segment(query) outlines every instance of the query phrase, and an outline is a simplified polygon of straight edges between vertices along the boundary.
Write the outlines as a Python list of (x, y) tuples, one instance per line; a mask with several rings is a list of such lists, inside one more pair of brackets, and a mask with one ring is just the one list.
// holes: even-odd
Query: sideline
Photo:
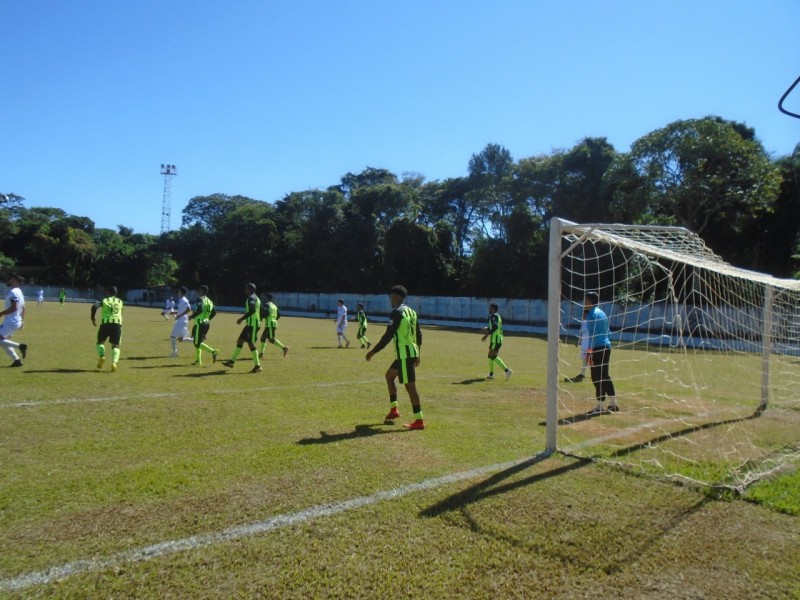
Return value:
[(229, 528), (221, 531), (197, 535), (181, 539), (167, 541), (141, 548), (118, 553), (105, 558), (83, 559), (52, 567), (44, 571), (30, 573), (7, 579), (0, 579), (0, 592), (10, 592), (19, 591), (32, 586), (48, 584), (74, 576), (108, 569), (126, 563), (147, 561), (177, 553), (211, 546), (312, 521), (316, 519), (341, 513), (414, 493), (438, 488), (445, 485), (512, 468), (526, 463), (535, 464), (548, 457), (550, 453), (539, 453), (533, 457), (487, 466), (430, 479), (331, 504), (318, 505), (297, 512), (280, 515), (261, 521)]

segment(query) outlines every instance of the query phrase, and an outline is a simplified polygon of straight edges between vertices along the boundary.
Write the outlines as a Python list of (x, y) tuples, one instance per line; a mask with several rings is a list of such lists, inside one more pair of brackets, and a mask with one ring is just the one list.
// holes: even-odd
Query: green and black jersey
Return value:
[(94, 320), (98, 310), (101, 310), (101, 324), (122, 324), (123, 301), (115, 296), (109, 296), (100, 301), (96, 302), (92, 307), (91, 312), (91, 318)]
[(489, 315), (488, 324), (488, 330), (490, 337), (490, 343), (493, 347), (503, 342), (503, 338), (502, 319), (498, 313)]
[(422, 343), (422, 335), (416, 312), (404, 304), (393, 310), (389, 317), (389, 324), (386, 331), (374, 348), (373, 353), (378, 352), (393, 341), (397, 360), (419, 357)]

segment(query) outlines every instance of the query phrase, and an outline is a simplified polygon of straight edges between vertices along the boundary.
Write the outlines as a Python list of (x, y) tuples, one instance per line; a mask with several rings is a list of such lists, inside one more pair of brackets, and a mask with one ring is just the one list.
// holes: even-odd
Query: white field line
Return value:
[[(196, 391), (179, 391), (175, 392), (147, 393), (109, 396), (91, 398), (81, 397), (46, 400), (33, 400), (4, 404), (0, 404), (0, 409), (29, 408), (76, 404), (155, 399), (166, 398), (175, 398), (198, 395)], [(309, 388), (322, 388), (361, 385), (380, 385), (382, 390), (386, 387), (382, 378), (372, 378), (367, 380), (357, 381), (300, 383), (296, 384), (272, 385), (251, 388), (235, 389), (228, 388), (218, 389), (208, 389), (203, 391), (203, 395), (222, 395), (242, 393), (276, 391), (288, 389)], [(431, 381), (437, 379), (458, 379), (457, 375), (437, 375), (424, 378), (418, 378), (418, 381)]]
[(422, 491), (435, 489), (445, 485), (508, 469), (527, 462), (533, 462), (543, 459), (547, 455), (541, 454), (533, 458), (526, 458), (455, 473), (414, 483), (335, 503), (318, 505), (297, 512), (280, 515), (261, 521), (232, 527), (221, 531), (201, 534), (181, 539), (167, 541), (145, 547), (117, 553), (110, 556), (79, 560), (48, 568), (43, 571), (30, 573), (11, 578), (0, 579), (0, 592), (15, 592), (32, 586), (47, 584), (77, 575), (104, 570), (126, 563), (147, 561), (181, 552), (199, 549), (300, 524)]

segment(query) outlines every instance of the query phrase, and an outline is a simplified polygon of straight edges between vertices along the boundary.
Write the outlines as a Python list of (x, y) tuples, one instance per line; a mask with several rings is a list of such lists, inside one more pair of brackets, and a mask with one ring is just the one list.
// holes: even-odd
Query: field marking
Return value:
[(548, 454), (541, 453), (533, 457), (506, 462), (459, 472), (414, 483), (335, 503), (317, 505), (297, 512), (279, 515), (261, 521), (232, 527), (216, 532), (201, 534), (181, 539), (171, 540), (132, 550), (117, 553), (105, 558), (83, 559), (48, 568), (43, 571), (28, 573), (16, 577), (0, 579), (0, 592), (15, 592), (32, 586), (48, 584), (74, 576), (104, 570), (126, 563), (143, 562), (185, 551), (194, 550), (306, 523), (324, 517), (338, 514), (381, 502), (398, 498), (417, 492), (435, 489), (449, 484), (512, 468), (527, 463), (533, 464), (546, 458)]
[[(97, 403), (132, 400), (146, 400), (164, 398), (175, 398), (187, 396), (197, 396), (196, 392), (187, 391), (185, 392), (168, 392), (122, 395), (88, 398), (83, 397), (46, 400), (35, 400), (4, 404), (0, 404), (0, 409), (25, 408), (30, 408), (87, 403)], [(354, 381), (306, 383), (273, 385), (235, 390), (229, 388), (204, 390), (203, 395), (223, 395), (240, 393), (259, 392), (302, 388), (307, 387), (320, 388), (375, 384), (383, 384), (383, 379), (372, 378), (368, 380)], [(421, 381), (430, 381), (438, 379), (456, 379), (460, 376), (452, 375), (437, 375), (417, 379)]]

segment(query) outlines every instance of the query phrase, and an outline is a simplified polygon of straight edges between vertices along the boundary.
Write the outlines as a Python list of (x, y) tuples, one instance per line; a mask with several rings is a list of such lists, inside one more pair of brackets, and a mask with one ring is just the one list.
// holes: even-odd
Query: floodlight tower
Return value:
[(175, 165), (165, 164), (161, 164), (161, 173), (164, 177), (164, 181), (162, 205), (161, 233), (167, 233), (171, 228), (170, 224), (171, 210), (171, 181), (173, 177), (177, 175), (177, 169)]

